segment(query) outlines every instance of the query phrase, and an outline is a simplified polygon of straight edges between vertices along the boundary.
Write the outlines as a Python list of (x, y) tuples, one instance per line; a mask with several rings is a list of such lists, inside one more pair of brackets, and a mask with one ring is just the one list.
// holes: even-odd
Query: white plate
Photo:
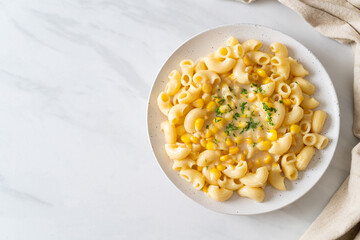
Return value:
[[(325, 172), (331, 161), (337, 144), (339, 132), (339, 106), (338, 101), (334, 87), (325, 69), (316, 57), (305, 47), (297, 41), (290, 37), (278, 31), (263, 26), (248, 24), (239, 24), (220, 27), (206, 31), (197, 35), (186, 42), (176, 50), (164, 64), (153, 85), (148, 104), (147, 125), (150, 142), (155, 156), (160, 166), (169, 179), (186, 195), (198, 203), (210, 209), (220, 212), (230, 214), (244, 215), (264, 213), (278, 209), (288, 205), (298, 199), (311, 189), (318, 181)], [(280, 191), (268, 186), (265, 189), (266, 196), (263, 203), (258, 203), (249, 199), (240, 197), (235, 193), (227, 202), (217, 202), (208, 197), (204, 192), (195, 190), (191, 184), (182, 179), (176, 171), (172, 170), (172, 162), (167, 156), (164, 149), (164, 139), (163, 132), (160, 131), (160, 123), (167, 118), (159, 111), (156, 101), (158, 95), (164, 88), (167, 81), (168, 74), (174, 69), (179, 69), (179, 63), (182, 59), (189, 58), (195, 60), (202, 56), (206, 56), (224, 44), (226, 40), (229, 36), (233, 36), (242, 42), (249, 39), (257, 39), (263, 41), (263, 45), (268, 48), (271, 43), (277, 41), (285, 44), (288, 48), (290, 56), (299, 60), (310, 73), (306, 78), (316, 86), (316, 92), (314, 96), (320, 103), (319, 109), (326, 111), (328, 115), (322, 134), (326, 135), (329, 139), (329, 144), (324, 150), (316, 152), (306, 171), (299, 173), (299, 179), (293, 182), (286, 180), (287, 191)], [(267, 52), (270, 50), (261, 48)]]

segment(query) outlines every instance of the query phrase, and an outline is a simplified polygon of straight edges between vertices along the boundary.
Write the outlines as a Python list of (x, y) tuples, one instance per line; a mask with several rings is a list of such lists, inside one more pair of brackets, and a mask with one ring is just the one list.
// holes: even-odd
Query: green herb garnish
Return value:
[(242, 87), (241, 94), (247, 94), (248, 93), (247, 89), (243, 88)]
[(241, 113), (244, 114), (244, 111), (248, 102), (244, 102), (240, 105)]
[(226, 127), (225, 133), (228, 135), (229, 135), (235, 131), (239, 129), (240, 128), (236, 126), (232, 123), (229, 123)]
[(240, 118), (240, 114), (236, 112), (233, 117), (233, 119), (238, 120), (236, 119)]

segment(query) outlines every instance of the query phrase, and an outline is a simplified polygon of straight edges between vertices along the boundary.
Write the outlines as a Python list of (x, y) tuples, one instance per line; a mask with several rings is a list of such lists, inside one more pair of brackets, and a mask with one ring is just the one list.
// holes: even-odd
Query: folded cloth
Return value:
[[(360, 138), (360, 0), (280, 0), (278, 1), (290, 8), (300, 15), (317, 30), (324, 35), (341, 43), (349, 44), (353, 47), (355, 59), (354, 68), (354, 118), (353, 129), (354, 135)], [(322, 212), (303, 235), (300, 240), (340, 239), (342, 240), (353, 239), (360, 240), (360, 142), (352, 149), (352, 158), (350, 175), (335, 194)], [(245, 3), (249, 3), (255, 0), (239, 0)]]
[(305, 240), (309, 239), (316, 240), (325, 239), (323, 240), (336, 239), (343, 239), (341, 240), (353, 239), (360, 240), (360, 160), (360, 142), (352, 149), (352, 159), (350, 175), (335, 194), (322, 212), (303, 235), (300, 239)]

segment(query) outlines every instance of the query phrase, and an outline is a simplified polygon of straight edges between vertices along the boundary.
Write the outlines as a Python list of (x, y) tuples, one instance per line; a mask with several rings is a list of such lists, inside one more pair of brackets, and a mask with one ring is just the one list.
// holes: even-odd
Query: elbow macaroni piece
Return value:
[(292, 137), (291, 133), (286, 133), (286, 134), (277, 140), (278, 141), (273, 142), (272, 146), (269, 150), (269, 153), (277, 155), (281, 155), (288, 151), (292, 143)]
[(261, 86), (263, 91), (262, 95), (266, 97), (270, 97), (273, 93), (275, 89), (275, 83), (273, 82), (269, 82), (271, 83), (264, 84)]
[(285, 45), (282, 44), (278, 42), (275, 42), (270, 45), (270, 50), (276, 55), (274, 56), (284, 57), (284, 58), (288, 57), (288, 51)]
[(250, 60), (251, 61), (256, 63), (260, 65), (266, 65), (270, 62), (270, 58), (269, 55), (260, 51), (251, 51), (247, 53), (247, 55)]
[(208, 191), (207, 194), (213, 199), (217, 201), (225, 201), (229, 199), (232, 196), (233, 192), (234, 191), (223, 188), (218, 187), (220, 186), (211, 185), (208, 187)]
[(232, 77), (233, 79), (241, 84), (250, 84), (249, 78), (249, 74), (245, 71), (246, 67), (246, 66), (243, 59), (239, 59), (236, 64), (234, 68), (233, 69)]
[(231, 58), (226, 58), (223, 60), (222, 61), (212, 56), (209, 56), (204, 58), (205, 63), (208, 69), (216, 73), (225, 73), (231, 70), (236, 63), (236, 60)]
[(218, 181), (218, 185), (222, 188), (228, 189), (234, 191), (238, 190), (239, 188), (243, 186), (240, 181), (239, 181), (236, 179), (230, 178), (226, 176), (224, 176), (223, 179), (219, 179)]
[(271, 171), (270, 169), (269, 178), (269, 183), (275, 188), (279, 190), (284, 191), (286, 190), (286, 187), (284, 182), (284, 178), (281, 174), (282, 170), (280, 169), (280, 165), (276, 163), (277, 164), (273, 164)]
[(298, 176), (298, 172), (296, 166), (295, 167), (296, 159), (296, 155), (293, 153), (289, 153), (282, 156), (281, 161), (282, 170), (284, 173), (285, 177), (292, 181), (296, 180)]
[(304, 171), (307, 167), (311, 159), (315, 153), (315, 151), (314, 147), (310, 146), (305, 146), (296, 157), (296, 168), (300, 171)]
[(263, 187), (266, 182), (268, 178), (269, 172), (267, 168), (268, 167), (261, 167), (257, 169), (255, 173), (249, 173), (244, 176), (245, 177), (240, 178), (241, 183), (242, 183), (247, 186), (254, 187)]
[(242, 186), (237, 192), (241, 197), (246, 197), (257, 201), (258, 202), (263, 202), (265, 197), (265, 193), (263, 189), (262, 188), (246, 186)]
[(202, 167), (207, 166), (211, 163), (215, 161), (219, 160), (220, 156), (220, 152), (218, 151), (210, 150), (206, 150), (201, 153), (200, 154), (197, 160), (197, 165)]
[(195, 165), (195, 161), (191, 159), (187, 158), (186, 159), (178, 160), (174, 160), (174, 162), (172, 168), (177, 171), (179, 171), (183, 169), (187, 169), (191, 168)]
[(255, 51), (259, 50), (261, 48), (262, 44), (262, 42), (258, 40), (253, 39), (249, 39), (251, 40), (248, 40), (242, 43), (242, 45), (244, 52)]
[(236, 166), (230, 165), (224, 170), (223, 171), (224, 174), (230, 178), (237, 179), (238, 179), (244, 176), (248, 170), (247, 164), (246, 161), (240, 161)]
[(199, 119), (203, 119), (206, 113), (206, 110), (204, 109), (196, 108), (194, 109), (193, 109), (188, 113), (187, 114), (184, 121), (184, 125), (185, 129), (188, 133), (192, 133), (196, 132), (195, 125), (196, 120)]
[(284, 120), (284, 125), (290, 125), (296, 123), (297, 123), (302, 119), (304, 114), (304, 110), (300, 107), (295, 105), (291, 111), (286, 113)]
[(230, 36), (225, 46), (221, 46), (214, 52), (196, 61), (186, 59), (180, 62), (180, 68), (170, 72), (164, 91), (158, 95), (157, 104), (160, 112), (166, 116), (159, 126), (164, 135), (165, 152), (171, 160), (173, 170), (178, 171), (180, 176), (193, 185), (195, 189), (204, 191), (211, 198), (217, 201), (227, 201), (236, 190), (239, 196), (253, 199), (259, 202), (264, 201), (266, 184), (282, 191), (286, 190), (286, 181), (295, 181), (298, 177), (298, 172), (306, 169), (316, 150), (325, 148), (330, 140), (321, 133), (327, 117), (326, 111), (311, 110), (319, 106), (319, 102), (311, 96), (316, 90), (314, 85), (303, 77), (309, 74), (300, 62), (288, 56), (288, 49), (284, 44), (276, 42), (270, 45), (271, 53), (260, 50), (263, 42), (251, 39), (240, 44), (236, 38)]
[(181, 118), (185, 116), (190, 110), (190, 106), (186, 104), (176, 104), (175, 106), (171, 107), (170, 111), (169, 109), (168, 117), (169, 123), (173, 125), (181, 123)]
[(191, 169), (185, 169), (180, 171), (180, 176), (184, 178), (187, 181), (192, 183), (195, 189), (199, 190), (202, 189), (205, 183), (204, 176), (199, 172), (195, 170)]
[(165, 137), (165, 142), (171, 144), (175, 144), (176, 142), (177, 136), (175, 126), (170, 124), (169, 121), (165, 121), (161, 123), (161, 129), (164, 133)]
[(170, 101), (170, 97), (164, 92), (161, 92), (158, 97), (157, 99), (157, 103), (160, 110), (164, 115), (168, 115), (170, 110), (173, 106)]
[(290, 61), (290, 66), (291, 74), (296, 77), (303, 77), (309, 74), (307, 70), (303, 67), (304, 66), (297, 61), (297, 60), (290, 58), (289, 57)]
[(312, 122), (311, 121), (312, 125), (311, 128), (312, 132), (316, 133), (320, 133), (326, 120), (327, 116), (326, 112), (319, 110), (318, 110), (313, 113)]
[(185, 144), (180, 144), (180, 143), (178, 144), (165, 144), (165, 149), (167, 154), (170, 158), (171, 159), (176, 160), (180, 160), (185, 158), (189, 155), (191, 151)]
[(289, 59), (285, 57), (276, 56), (272, 58), (271, 59), (271, 64), (277, 67), (277, 73), (281, 76), (283, 80), (287, 80), (289, 78), (290, 70), (290, 63)]
[(302, 107), (305, 109), (312, 109), (316, 108), (319, 104), (319, 103), (315, 98), (311, 97), (311, 98), (306, 94), (302, 95), (304, 96), (304, 100), (302, 101), (301, 106)]

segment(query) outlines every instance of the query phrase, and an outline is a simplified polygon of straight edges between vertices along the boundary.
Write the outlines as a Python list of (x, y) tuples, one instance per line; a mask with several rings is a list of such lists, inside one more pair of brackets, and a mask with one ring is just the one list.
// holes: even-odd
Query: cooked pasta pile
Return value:
[(262, 203), (265, 197), (264, 189), (267, 183), (279, 190), (286, 190), (285, 178), (293, 181), (297, 179), (299, 171), (305, 170), (315, 152), (315, 148), (322, 149), (328, 144), (328, 138), (320, 134), (327, 116), (326, 112), (319, 110), (313, 111), (320, 103), (311, 96), (315, 91), (315, 86), (303, 78), (309, 73), (298, 61), (288, 56), (287, 46), (277, 42), (270, 44), (270, 53), (260, 51), (263, 42), (254, 39), (248, 40), (241, 44), (233, 36), (226, 41), (226, 46), (221, 47), (215, 52), (194, 62), (188, 58), (180, 62), (181, 71), (174, 70), (168, 75), (169, 80), (164, 91), (160, 93), (157, 100), (160, 111), (167, 116), (167, 120), (161, 123), (161, 128), (165, 135), (165, 149), (167, 154), (173, 161), (173, 169), (181, 172), (180, 176), (192, 184), (195, 189), (202, 190), (215, 201), (225, 201), (230, 198), (235, 190), (242, 197), (247, 197)]

